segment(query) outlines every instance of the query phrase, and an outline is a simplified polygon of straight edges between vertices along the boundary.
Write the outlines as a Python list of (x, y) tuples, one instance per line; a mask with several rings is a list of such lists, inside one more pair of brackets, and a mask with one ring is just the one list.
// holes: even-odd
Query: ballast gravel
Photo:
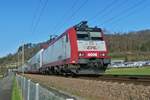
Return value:
[(34, 81), (38, 81), (41, 84), (47, 87), (50, 87), (55, 88), (59, 90), (67, 92), (71, 94), (82, 98), (86, 100), (150, 100), (150, 85), (148, 86), (139, 85), (135, 85), (130, 83), (124, 83), (110, 82), (93, 80), (89, 80), (73, 78), (69, 78), (56, 76), (40, 75), (29, 74), (25, 74), (25, 77), (29, 78)]

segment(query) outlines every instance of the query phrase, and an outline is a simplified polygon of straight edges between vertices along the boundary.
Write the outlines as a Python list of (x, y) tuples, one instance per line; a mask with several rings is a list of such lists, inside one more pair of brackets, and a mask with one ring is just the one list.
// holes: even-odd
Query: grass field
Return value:
[(21, 94), (17, 85), (16, 79), (14, 77), (13, 84), (13, 88), (12, 95), (12, 99), (10, 100), (22, 100), (21, 95)]
[(149, 67), (135, 68), (114, 68), (106, 70), (106, 73), (104, 74), (108, 74), (119, 75), (150, 75), (150, 65)]

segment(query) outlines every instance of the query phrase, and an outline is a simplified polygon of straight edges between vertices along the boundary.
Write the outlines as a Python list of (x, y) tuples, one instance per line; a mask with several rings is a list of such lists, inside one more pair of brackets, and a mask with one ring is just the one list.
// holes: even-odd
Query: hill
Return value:
[(143, 30), (141, 31), (125, 33), (106, 34), (105, 37), (107, 41), (108, 46), (111, 54), (110, 55), (115, 58), (119, 58), (122, 57), (127, 60), (145, 60), (150, 59), (150, 30)]
[[(110, 52), (110, 56), (112, 56), (112, 59), (117, 59), (134, 60), (145, 60), (150, 59), (150, 30), (141, 30), (141, 31), (125, 33), (119, 33), (109, 34), (105, 34), (105, 36), (108, 46)], [(35, 44), (29, 43), (28, 43), (24, 45), (25, 49), (25, 61), (27, 61), (29, 59), (39, 51), (41, 47), (44, 48), (42, 47), (46, 48), (51, 40), (55, 39), (51, 37), (50, 40), (49, 40), (45, 42)], [(12, 63), (16, 63), (18, 60), (18, 56), (20, 60), (21, 58), (21, 56), (22, 46), (20, 46), (17, 51), (16, 53), (12, 54), (11, 53), (4, 57), (0, 58), (0, 66), (1, 70), (0, 71), (3, 71), (6, 67), (7, 66)]]

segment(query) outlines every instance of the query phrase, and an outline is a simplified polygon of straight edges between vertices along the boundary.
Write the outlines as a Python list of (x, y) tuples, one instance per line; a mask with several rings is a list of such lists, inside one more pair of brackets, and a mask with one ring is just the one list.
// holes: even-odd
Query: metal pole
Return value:
[(22, 50), (22, 72), (24, 75), (24, 65), (23, 67), (24, 61), (24, 45), (23, 43)]
[(36, 91), (35, 96), (35, 100), (39, 100), (39, 83), (36, 83), (36, 86), (35, 93)]
[(23, 88), (23, 84), (24, 80), (22, 75), (21, 77), (21, 88), (22, 92), (21, 90), (22, 98), (22, 100), (24, 100), (24, 96), (23, 91), (24, 93)]
[[(23, 66), (24, 62), (24, 45), (23, 43), (22, 50), (22, 73), (24, 77), (24, 64)], [(25, 82), (24, 81), (25, 79), (23, 77), (23, 81), (22, 92), (22, 99), (24, 100), (25, 94), (24, 96), (25, 92), (24, 94), (25, 91), (24, 90)]]
[(18, 68), (19, 66), (19, 51), (18, 53)]
[(23, 80), (24, 78), (23, 83), (23, 96), (24, 100), (26, 99), (26, 95), (25, 86), (26, 78), (24, 76)]
[(30, 100), (30, 80), (31, 82), (30, 78), (28, 81), (28, 85), (27, 94), (27, 100)]

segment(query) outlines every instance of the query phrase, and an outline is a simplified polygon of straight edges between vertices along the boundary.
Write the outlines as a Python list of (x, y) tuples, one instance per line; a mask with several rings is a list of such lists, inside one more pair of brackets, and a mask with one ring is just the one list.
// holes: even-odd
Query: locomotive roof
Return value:
[(74, 30), (79, 31), (88, 31), (101, 32), (103, 30), (101, 28), (95, 27), (90, 27), (87, 25), (87, 21), (83, 21), (73, 27), (76, 29)]

